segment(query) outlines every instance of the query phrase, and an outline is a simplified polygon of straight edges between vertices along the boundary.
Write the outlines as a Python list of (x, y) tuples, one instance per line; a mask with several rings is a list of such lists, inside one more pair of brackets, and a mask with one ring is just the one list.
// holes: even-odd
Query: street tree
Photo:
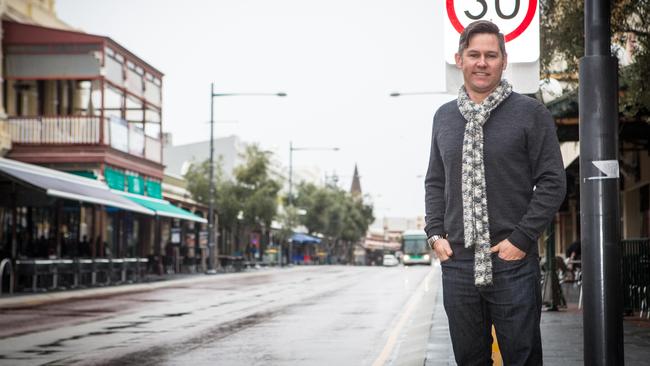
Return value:
[[(246, 232), (255, 231), (261, 232), (267, 236), (272, 222), (277, 215), (278, 195), (281, 185), (271, 172), (270, 167), (270, 153), (261, 150), (256, 144), (247, 147), (243, 156), (245, 160), (243, 164), (235, 168), (232, 179), (227, 179), (222, 172), (220, 159), (216, 165), (214, 201), (219, 218), (219, 224), (223, 238), (229, 238), (230, 243), (234, 243), (235, 250), (242, 250), (241, 244), (243, 243), (241, 239)], [(209, 160), (199, 164), (192, 164), (185, 175), (189, 190), (195, 200), (207, 205), (209, 201)]]
[(257, 144), (247, 146), (245, 154), (245, 163), (235, 169), (234, 173), (242, 205), (242, 220), (248, 226), (257, 229), (270, 228), (272, 222), (277, 215), (278, 201), (278, 193), (281, 187), (281, 183), (277, 179), (272, 176), (270, 157), (270, 153), (266, 151), (262, 151)]
[[(219, 222), (219, 229), (223, 238), (229, 237), (233, 241), (238, 228), (238, 217), (243, 208), (240, 198), (240, 189), (234, 181), (225, 179), (222, 168), (221, 159), (219, 159), (215, 165), (214, 172), (214, 186), (215, 184), (214, 200)], [(193, 199), (207, 206), (209, 205), (209, 159), (199, 164), (191, 164), (187, 172), (184, 176), (187, 183), (187, 189), (191, 194)]]
[(299, 216), (299, 222), (306, 227), (310, 234), (322, 234), (326, 239), (330, 253), (345, 257), (347, 261), (351, 261), (354, 244), (364, 237), (370, 224), (374, 219), (372, 206), (363, 202), (337, 187), (332, 185), (327, 185), (323, 187), (303, 182), (298, 185), (298, 193), (295, 201), (296, 205), (305, 211), (304, 215)]
[[(619, 79), (622, 92), (619, 101), (619, 111), (626, 117), (644, 119), (650, 123), (650, 89), (647, 85), (647, 80), (650, 80), (650, 21), (650, 0), (612, 0), (611, 6), (612, 53), (624, 61), (619, 70)], [(577, 86), (578, 61), (584, 54), (584, 0), (542, 0), (540, 4), (541, 8), (541, 77), (545, 78), (552, 76), (565, 82), (571, 87)], [(628, 53), (633, 56), (628, 59)]]

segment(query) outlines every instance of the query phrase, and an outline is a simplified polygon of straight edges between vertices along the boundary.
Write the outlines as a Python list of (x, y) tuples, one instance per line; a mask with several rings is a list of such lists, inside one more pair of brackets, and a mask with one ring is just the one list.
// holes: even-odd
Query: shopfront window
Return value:
[(99, 253), (105, 257), (112, 258), (118, 255), (119, 251), (119, 227), (118, 210), (111, 208), (106, 208), (106, 234), (104, 246), (104, 253)]
[(136, 215), (129, 213), (126, 216), (125, 226), (126, 224), (126, 246), (124, 255), (127, 257), (138, 257), (138, 248), (140, 228), (140, 222)]
[(0, 207), (0, 258), (7, 258), (11, 257), (11, 241), (12, 233), (11, 229), (12, 219), (12, 215), (11, 208), (7, 207)]
[(32, 233), (31, 235), (32, 241), (31, 256), (36, 257), (45, 258), (56, 255), (56, 232), (54, 210), (48, 207), (44, 207), (40, 208), (31, 208)]
[(79, 235), (80, 219), (80, 208), (79, 204), (69, 203), (66, 200), (66, 204), (63, 208), (63, 214), (61, 222), (61, 235), (62, 241), (61, 256), (67, 258), (79, 257), (79, 245), (80, 239)]

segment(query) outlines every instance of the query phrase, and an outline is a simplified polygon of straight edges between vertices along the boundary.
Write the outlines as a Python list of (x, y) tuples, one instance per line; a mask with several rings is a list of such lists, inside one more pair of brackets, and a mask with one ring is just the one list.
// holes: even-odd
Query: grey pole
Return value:
[(583, 283), (584, 365), (624, 365), (622, 311), (622, 294), (620, 264), (620, 235), (618, 141), (618, 98), (617, 58), (610, 56), (610, 6), (608, 0), (585, 1), (585, 55), (580, 61), (579, 88), (580, 192)]
[(214, 267), (214, 251), (215, 247), (214, 236), (214, 183), (213, 179), (214, 175), (214, 165), (213, 161), (214, 149), (214, 112), (213, 108), (214, 100), (214, 83), (211, 83), (210, 106), (211, 110), (210, 117), (210, 145), (209, 168), (209, 201), (208, 224), (208, 267), (207, 274), (217, 273)]
[[(289, 229), (291, 233), (291, 237), (293, 234), (293, 226), (292, 218), (294, 213), (293, 210), (292, 175), (292, 160), (293, 148), (292, 141), (290, 141), (289, 169), (289, 205), (291, 212), (289, 212), (289, 225), (290, 225)], [(290, 236), (288, 252), (288, 264), (293, 264), (293, 244)]]
[(216, 273), (214, 260), (216, 248), (214, 236), (215, 219), (214, 216), (214, 197), (215, 193), (214, 178), (214, 97), (235, 96), (270, 96), (285, 97), (288, 95), (284, 92), (272, 93), (214, 93), (214, 83), (211, 83), (211, 97), (210, 106), (211, 110), (210, 115), (210, 151), (209, 164), (209, 196), (208, 233), (208, 248), (209, 246), (208, 271), (205, 273), (212, 274)]
[[(293, 147), (292, 141), (290, 141), (289, 156), (289, 193), (288, 204), (293, 210), (293, 181), (292, 174), (293, 170), (292, 163), (293, 159), (292, 158), (294, 151), (306, 151), (310, 150), (313, 151), (317, 150), (324, 151), (339, 151), (339, 147)], [(289, 249), (288, 253), (289, 257), (289, 263), (293, 263), (293, 251), (292, 253), (293, 245), (291, 241), (289, 243)], [(292, 216), (295, 212), (291, 212), (289, 222), (291, 232), (293, 233), (292, 228), (293, 230)]]

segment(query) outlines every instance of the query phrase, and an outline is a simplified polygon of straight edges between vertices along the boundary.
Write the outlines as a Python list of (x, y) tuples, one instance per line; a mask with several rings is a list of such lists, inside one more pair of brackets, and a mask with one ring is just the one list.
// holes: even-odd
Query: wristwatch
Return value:
[(435, 250), (434, 245), (437, 240), (442, 239), (446, 236), (443, 235), (433, 235), (427, 239), (427, 241), (429, 245), (432, 250)]

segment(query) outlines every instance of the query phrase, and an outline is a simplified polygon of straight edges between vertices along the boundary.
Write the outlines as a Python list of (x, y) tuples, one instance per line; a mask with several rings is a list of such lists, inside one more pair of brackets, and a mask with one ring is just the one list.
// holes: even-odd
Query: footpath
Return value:
[[(144, 282), (110, 285), (99, 287), (84, 288), (55, 291), (51, 291), (39, 293), (19, 293), (7, 296), (0, 297), (0, 312), (5, 309), (31, 307), (45, 305), (53, 303), (79, 299), (105, 297), (123, 294), (149, 291), (165, 287), (174, 286), (188, 282), (196, 283), (198, 282), (209, 281), (214, 278), (213, 276), (221, 274), (209, 275), (201, 273), (195, 273), (192, 274), (149, 275), (146, 281)], [(243, 271), (235, 273), (246, 273), (249, 271)]]
[[(583, 349), (583, 312), (578, 307), (579, 290), (571, 284), (564, 284), (563, 289), (567, 303), (567, 307), (558, 311), (542, 311), (541, 328), (544, 366), (584, 366)], [(450, 340), (447, 320), (442, 301), (442, 291), (441, 285), (435, 306), (425, 362), (426, 366), (456, 365)], [(635, 366), (648, 365), (650, 358), (650, 319), (641, 318), (637, 315), (624, 318), (624, 357), (626, 366)]]

